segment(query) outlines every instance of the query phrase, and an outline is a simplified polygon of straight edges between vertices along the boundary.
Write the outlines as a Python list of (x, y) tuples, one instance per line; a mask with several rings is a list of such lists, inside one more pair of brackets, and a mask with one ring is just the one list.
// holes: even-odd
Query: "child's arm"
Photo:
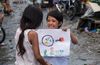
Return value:
[[(77, 44), (78, 42), (78, 40), (76, 36), (71, 32), (70, 31), (71, 40), (73, 44)], [(65, 27), (61, 29), (64, 31), (68, 31), (66, 30), (69, 28)]]
[(37, 61), (42, 65), (50, 65), (50, 64), (46, 62), (40, 54), (39, 45), (38, 38), (38, 34), (35, 32), (31, 31), (32, 32), (29, 32), (28, 36), (29, 34), (29, 39), (32, 45), (32, 50), (33, 48), (34, 55)]
[(71, 40), (73, 44), (77, 44), (78, 42), (78, 40), (76, 36), (71, 32), (70, 31)]

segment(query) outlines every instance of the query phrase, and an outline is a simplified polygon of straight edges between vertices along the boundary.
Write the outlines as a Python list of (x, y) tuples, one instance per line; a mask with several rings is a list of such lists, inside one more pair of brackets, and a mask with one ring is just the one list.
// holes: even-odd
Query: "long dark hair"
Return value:
[(24, 31), (27, 29), (35, 29), (39, 27), (42, 21), (43, 15), (43, 13), (38, 9), (40, 8), (35, 8), (34, 5), (30, 5), (26, 7), (23, 13), (22, 17), (20, 21), (20, 27), (22, 31), (19, 37), (19, 39), (16, 47), (18, 51), (18, 55), (22, 56), (23, 58), (23, 55), (26, 51), (23, 44), (24, 36)]

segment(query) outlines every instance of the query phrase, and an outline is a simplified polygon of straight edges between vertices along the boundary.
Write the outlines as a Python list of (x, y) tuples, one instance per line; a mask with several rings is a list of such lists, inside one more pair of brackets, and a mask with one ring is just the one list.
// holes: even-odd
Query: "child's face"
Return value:
[(51, 16), (48, 16), (47, 23), (48, 28), (51, 29), (58, 29), (59, 23), (57, 19)]

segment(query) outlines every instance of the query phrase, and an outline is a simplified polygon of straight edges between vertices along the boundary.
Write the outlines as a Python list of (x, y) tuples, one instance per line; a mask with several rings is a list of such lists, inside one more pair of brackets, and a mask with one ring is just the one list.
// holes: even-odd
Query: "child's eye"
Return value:
[(52, 22), (57, 22), (54, 20), (52, 20)]

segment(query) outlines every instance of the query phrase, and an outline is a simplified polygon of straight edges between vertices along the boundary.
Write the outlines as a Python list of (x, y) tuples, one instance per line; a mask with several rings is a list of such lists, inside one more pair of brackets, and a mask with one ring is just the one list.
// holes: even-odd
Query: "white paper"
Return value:
[(68, 29), (67, 31), (63, 31), (60, 29), (41, 29), (37, 30), (39, 41), (40, 52), (42, 56), (47, 56), (50, 57), (48, 56), (56, 57), (69, 56), (70, 54), (70, 30)]

